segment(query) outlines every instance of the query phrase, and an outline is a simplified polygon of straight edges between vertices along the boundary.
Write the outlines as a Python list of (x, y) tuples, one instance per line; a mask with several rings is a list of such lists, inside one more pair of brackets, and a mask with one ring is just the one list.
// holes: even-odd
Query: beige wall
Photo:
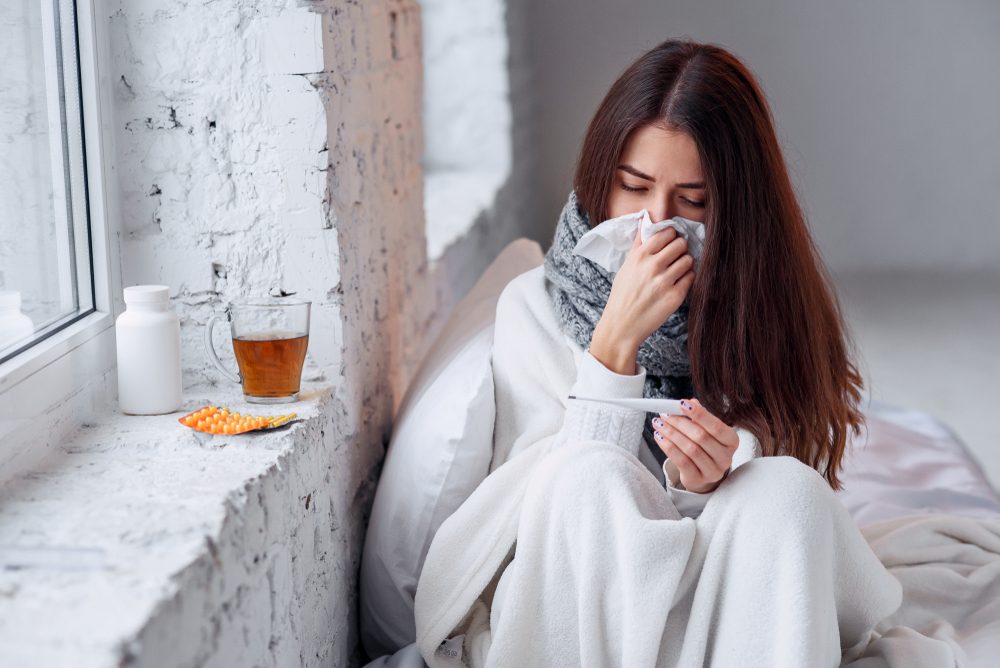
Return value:
[(1000, 54), (1000, 4), (986, 0), (943, 3), (927, 0), (903, 3), (886, 0), (826, 3), (780, 0), (746, 3), (733, 0), (598, 2), (553, 1), (538, 3), (530, 25), (537, 100), (543, 224), (552, 228), (564, 200), (586, 124), (613, 80), (635, 58), (664, 39), (684, 36), (725, 46), (742, 58), (761, 80), (774, 111), (785, 154), (822, 253), (834, 270), (996, 268), (1000, 249), (1000, 86), (995, 85)]

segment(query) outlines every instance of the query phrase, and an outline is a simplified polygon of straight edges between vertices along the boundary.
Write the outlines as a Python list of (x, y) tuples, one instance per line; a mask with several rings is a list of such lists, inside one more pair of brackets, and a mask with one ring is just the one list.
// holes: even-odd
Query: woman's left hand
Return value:
[(676, 464), (681, 482), (687, 490), (698, 493), (712, 492), (726, 476), (730, 468), (733, 456), (739, 444), (739, 436), (735, 430), (704, 408), (696, 398), (681, 401), (685, 415), (661, 415), (653, 420), (656, 440), (668, 458)]

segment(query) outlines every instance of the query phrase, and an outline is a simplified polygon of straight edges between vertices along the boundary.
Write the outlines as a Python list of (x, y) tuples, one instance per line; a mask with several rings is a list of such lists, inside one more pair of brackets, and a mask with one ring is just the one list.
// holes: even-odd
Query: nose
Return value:
[(669, 219), (679, 214), (676, 204), (669, 201), (660, 200), (648, 207), (647, 208), (651, 219), (654, 223)]

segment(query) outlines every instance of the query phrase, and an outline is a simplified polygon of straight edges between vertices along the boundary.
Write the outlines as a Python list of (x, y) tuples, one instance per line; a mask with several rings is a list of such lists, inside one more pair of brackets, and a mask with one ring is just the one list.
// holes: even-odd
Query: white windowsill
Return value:
[(12, 359), (0, 365), (0, 394), (9, 390), (19, 383), (64, 355), (72, 351), (88, 340), (114, 325), (114, 320), (111, 313), (97, 311), (88, 315), (32, 346)]
[[(0, 665), (117, 665), (137, 648), (134, 643), (148, 623), (171, 605), (192, 606), (190, 594), (177, 603), (174, 597), (195, 577), (198, 607), (186, 608), (183, 618), (198, 626), (221, 604), (225, 609), (242, 605), (239, 589), (248, 584), (267, 591), (270, 577), (284, 577), (297, 552), (292, 536), (302, 524), (310, 555), (329, 539), (314, 526), (330, 528), (322, 480), (334, 462), (332, 388), (328, 385), (308, 384), (299, 403), (268, 406), (246, 404), (236, 392), (207, 388), (186, 389), (183, 411), (163, 416), (130, 416), (112, 412), (85, 426), (71, 440), (58, 446), (45, 465), (12, 479), (0, 489), (0, 659)], [(254, 414), (298, 413), (300, 420), (273, 432), (233, 436), (202, 434), (178, 424), (177, 417), (211, 402)], [(262, 501), (261, 485), (279, 485), (290, 477), (304, 488), (317, 490), (307, 498), (284, 498), (280, 492)], [(269, 509), (275, 498), (289, 505)]]
[(498, 192), (509, 175), (505, 170), (497, 169), (477, 170), (430, 170), (425, 173), (424, 192), (428, 258), (432, 261), (439, 259), (451, 244), (464, 236), (482, 213), (492, 207)]

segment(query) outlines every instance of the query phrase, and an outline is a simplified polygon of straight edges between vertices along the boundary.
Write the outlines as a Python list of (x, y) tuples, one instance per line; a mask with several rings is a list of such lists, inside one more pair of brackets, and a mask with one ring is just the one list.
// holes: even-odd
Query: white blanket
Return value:
[[(941, 517), (894, 520), (872, 526), (873, 554), (847, 512), (831, 493), (816, 495), (809, 470), (789, 458), (759, 458), (736, 469), (696, 521), (678, 516), (653, 477), (622, 449), (597, 441), (556, 448), (528, 474), (516, 527), (516, 554), (504, 570), (490, 610), (482, 599), (475, 600), (459, 626), (464, 643), (451, 646), (468, 666), (837, 666), (841, 664), (854, 667), (941, 668), (970, 665), (958, 641), (962, 633), (979, 630), (976, 642), (997, 643), (997, 591), (1000, 544), (986, 550), (936, 534), (950, 522), (960, 527), (961, 541), (999, 542), (1000, 520), (989, 530), (984, 520)], [(436, 541), (431, 550), (456, 555), (471, 547), (476, 553), (488, 547), (473, 536), (454, 536), (454, 543)], [(429, 554), (427, 582), (453, 582), (459, 572)], [(417, 636), (428, 665), (456, 665), (429, 646), (445, 638)], [(985, 626), (963, 616), (972, 600), (993, 623)], [(497, 514), (476, 504), (490, 502), (485, 494), (459, 511)], [(906, 585), (910, 605), (898, 612), (902, 598), (901, 581)], [(922, 566), (936, 551), (947, 563)], [(434, 596), (422, 579), (417, 599)], [(466, 606), (461, 604), (444, 623), (450, 627)], [(778, 479), (784, 483), (785, 495), (769, 493)], [(727, 502), (727, 497), (751, 500), (746, 506)], [(982, 580), (967, 575), (978, 563)], [(465, 593), (480, 589), (474, 577)], [(887, 573), (875, 555), (892, 567)], [(493, 571), (486, 563), (479, 575)], [(586, 485), (590, 494), (575, 493)]]
[[(922, 640), (924, 635), (944, 641), (957, 658), (957, 665), (973, 668), (995, 668), (1000, 651), (1000, 520), (964, 517), (953, 514), (924, 514), (885, 520), (863, 527), (862, 532), (879, 558), (902, 584), (903, 600), (898, 610), (878, 623), (868, 638), (844, 654), (842, 665), (854, 668), (879, 668), (896, 665), (915, 665), (936, 661), (941, 665), (949, 665), (950, 655), (935, 644), (926, 645)], [(391, 657), (384, 657), (369, 664), (369, 668), (423, 668), (427, 665), (420, 655), (416, 644), (405, 647)], [(923, 650), (931, 651), (925, 658)]]
[[(840, 664), (842, 647), (855, 668), (885, 666), (941, 668), (966, 664), (950, 630), (962, 631), (958, 613), (948, 628), (891, 616), (918, 584), (879, 563), (879, 548), (890, 558), (895, 539), (870, 545), (817, 472), (788, 457), (767, 457), (743, 462), (715, 492), (698, 520), (680, 516), (657, 480), (634, 456), (635, 450), (603, 440), (567, 439), (565, 395), (573, 382), (575, 361), (555, 323), (538, 268), (512, 280), (498, 304), (494, 359), (498, 417), (491, 474), (437, 532), (426, 558), (416, 593), (417, 644), (428, 665), (819, 666)], [(926, 526), (904, 528), (911, 544), (934, 544)], [(630, 416), (612, 412), (603, 423), (622, 421), (616, 433), (634, 433)], [(965, 526), (966, 533), (985, 532), (995, 537), (996, 529), (982, 522)], [(995, 569), (1000, 551), (989, 547), (979, 555)], [(984, 604), (983, 615), (997, 613)]]
[(953, 655), (957, 665), (973, 668), (996, 668), (1000, 663), (1000, 515), (995, 519), (972, 518), (949, 514), (923, 514), (893, 518), (868, 525), (861, 530), (877, 557), (900, 582), (903, 590), (903, 602), (899, 609), (878, 623), (868, 640), (844, 655), (844, 665), (859, 667), (949, 665)]

